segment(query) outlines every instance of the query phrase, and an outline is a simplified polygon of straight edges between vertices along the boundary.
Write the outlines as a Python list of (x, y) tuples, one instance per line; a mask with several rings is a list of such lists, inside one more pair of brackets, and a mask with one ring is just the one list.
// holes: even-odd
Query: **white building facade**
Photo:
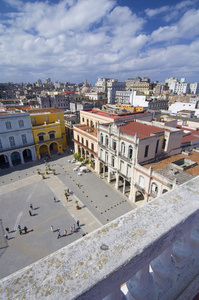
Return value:
[[(107, 179), (107, 181), (124, 194), (133, 202), (140, 200), (149, 201), (174, 187), (174, 183), (155, 172), (151, 169), (144, 168), (141, 164), (152, 161), (163, 156), (179, 154), (181, 151), (181, 144), (183, 133), (183, 131), (165, 126), (161, 128), (161, 123), (159, 127), (155, 126), (151, 123), (138, 120), (136, 122), (122, 123), (102, 124), (98, 126), (98, 171), (101, 177)], [(146, 135), (142, 136), (142, 132), (147, 131)]]
[(23, 164), (31, 160), (36, 160), (35, 147), (33, 139), (32, 131), (32, 127), (29, 113), (19, 113), (9, 114), (0, 114), (0, 168), (8, 167), (12, 167), (18, 164)]

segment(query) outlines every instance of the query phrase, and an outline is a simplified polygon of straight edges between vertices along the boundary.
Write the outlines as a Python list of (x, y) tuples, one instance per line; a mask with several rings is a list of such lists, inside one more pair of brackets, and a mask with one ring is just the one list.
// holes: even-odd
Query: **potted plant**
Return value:
[(53, 175), (56, 175), (55, 169), (51, 170), (53, 171)]
[(51, 171), (50, 165), (48, 165), (48, 170)]
[(48, 174), (48, 169), (46, 169), (46, 174)]
[(38, 174), (40, 175), (41, 170), (39, 169), (37, 169)]
[(67, 189), (64, 190), (64, 194), (67, 198)]
[(79, 210), (80, 208), (79, 204), (78, 206), (78, 201), (77, 200), (75, 201), (76, 205), (76, 209)]
[(45, 174), (43, 173), (41, 173), (42, 179), (45, 179)]

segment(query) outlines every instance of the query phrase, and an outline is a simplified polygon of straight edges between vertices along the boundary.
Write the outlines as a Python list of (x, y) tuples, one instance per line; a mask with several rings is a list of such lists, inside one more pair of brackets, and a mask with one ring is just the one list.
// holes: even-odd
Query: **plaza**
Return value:
[[(100, 178), (97, 174), (91, 172), (78, 176), (76, 171), (72, 170), (77, 166), (69, 161), (73, 159), (72, 155), (54, 155), (47, 163), (57, 172), (54, 176), (51, 170), (44, 179), (36, 173), (39, 168), (44, 174), (46, 166), (43, 161), (30, 162), (7, 170), (1, 170), (0, 185), (0, 279), (17, 271), (69, 244), (82, 237), (83, 233), (89, 233), (95, 230), (136, 207), (136, 205), (129, 202), (126, 197)], [(23, 229), (26, 225), (29, 231), (20, 235), (18, 231), (18, 224)], [(67, 201), (63, 191), (68, 188), (70, 189), (69, 201)], [(7, 241), (4, 237), (6, 226), (10, 231)], [(75, 224), (76, 228), (75, 232), (70, 233), (70, 227)], [(29, 215), (30, 205), (33, 204), (32, 216)], [(77, 229), (76, 223), (79, 219), (81, 228)], [(79, 210), (76, 209), (76, 202), (78, 200)], [(58, 230), (59, 230), (62, 237), (58, 239)], [(67, 230), (67, 236), (64, 236), (64, 230)], [(53, 225), (54, 233), (50, 230)], [(78, 181), (81, 187), (76, 186)]]

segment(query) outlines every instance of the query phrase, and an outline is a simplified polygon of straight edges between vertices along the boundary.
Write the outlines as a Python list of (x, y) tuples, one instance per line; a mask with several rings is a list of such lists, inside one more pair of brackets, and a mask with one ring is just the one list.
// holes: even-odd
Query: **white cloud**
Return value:
[(191, 39), (199, 34), (199, 10), (195, 10), (194, 9), (187, 11), (180, 20), (176, 23), (170, 26), (161, 27), (154, 31), (151, 36), (153, 41), (153, 42), (168, 41), (175, 43), (177, 40), (184, 39)]
[[(148, 35), (143, 31), (147, 21), (133, 13), (129, 7), (118, 6), (116, 0), (64, 0), (54, 4), (42, 1), (32, 2), (13, 0), (6, 0), (9, 5), (14, 5), (15, 11), (6, 15), (0, 26), (0, 65), (1, 69), (0, 82), (11, 81), (33, 81), (41, 77), (50, 77), (55, 80), (69, 81), (73, 78), (77, 81), (91, 78), (93, 84), (98, 76), (115, 77), (119, 79), (121, 74), (124, 80), (135, 72), (135, 75), (146, 76), (152, 75), (158, 80), (157, 76), (172, 70), (185, 70), (180, 66), (181, 62), (195, 71), (198, 64), (197, 39), (199, 32), (199, 11), (195, 9), (186, 11), (177, 22), (160, 27)], [(166, 6), (153, 10), (145, 10), (151, 18), (161, 13), (169, 15), (171, 7)], [(178, 10), (183, 10), (190, 5), (191, 0), (178, 3)], [(189, 36), (189, 44), (183, 46), (183, 40)], [(192, 60), (187, 60), (190, 53)], [(175, 44), (180, 40), (181, 45)], [(193, 36), (196, 41), (192, 42)], [(174, 14), (177, 8), (176, 4)], [(167, 74), (165, 78), (171, 75)]]
[(145, 13), (148, 15), (146, 16), (153, 17), (164, 12), (168, 12), (170, 9), (170, 7), (168, 6), (163, 6), (161, 7), (156, 9), (152, 9), (148, 8), (145, 10)]

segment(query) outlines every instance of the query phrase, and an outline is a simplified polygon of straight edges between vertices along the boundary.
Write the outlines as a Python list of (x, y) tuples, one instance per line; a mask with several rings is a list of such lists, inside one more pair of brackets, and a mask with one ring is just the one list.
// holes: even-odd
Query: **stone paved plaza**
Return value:
[[(88, 233), (131, 210), (137, 206), (128, 201), (126, 197), (109, 185), (96, 174), (92, 172), (77, 176), (77, 172), (72, 170), (77, 166), (67, 161), (74, 158), (65, 154), (62, 156), (55, 155), (49, 162), (50, 166), (56, 170), (56, 175), (51, 174), (45, 175), (45, 179), (36, 173), (39, 167), (43, 173), (46, 165), (42, 162), (32, 162), (5, 170), (1, 170), (0, 183), (0, 279), (44, 257), (49, 254), (82, 237), (83, 233)], [(78, 219), (80, 222), (80, 228), (71, 234), (69, 228), (75, 224)], [(22, 227), (27, 226), (28, 233), (20, 235), (18, 231), (18, 224)], [(64, 194), (64, 188), (69, 188), (72, 192), (67, 202)], [(6, 226), (10, 229), (7, 241), (4, 237)], [(29, 215), (30, 204), (33, 205), (33, 216)], [(77, 199), (81, 209), (77, 211), (75, 202)], [(58, 239), (58, 228), (62, 237)], [(63, 236), (65, 230), (67, 230), (67, 236)], [(80, 182), (80, 189), (75, 183)], [(51, 224), (54, 228), (54, 232), (51, 231)], [(56, 202), (53, 201), (56, 196)]]

